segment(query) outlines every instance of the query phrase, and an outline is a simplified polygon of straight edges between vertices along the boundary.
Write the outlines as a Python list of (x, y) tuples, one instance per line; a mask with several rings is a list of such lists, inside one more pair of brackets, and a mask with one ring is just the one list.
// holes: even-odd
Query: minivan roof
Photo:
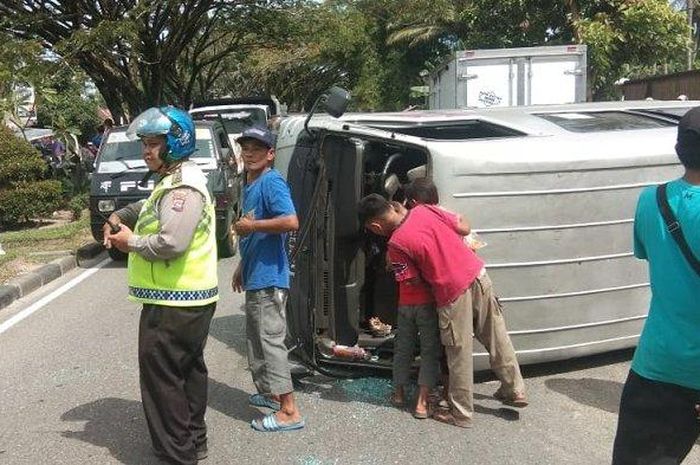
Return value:
[(680, 116), (676, 114), (665, 114), (664, 110), (679, 109), (688, 109), (700, 105), (700, 101), (615, 101), (613, 102), (590, 102), (575, 104), (484, 108), (480, 109), (446, 110), (428, 110), (385, 113), (349, 113), (340, 118), (344, 121), (379, 128), (396, 128), (421, 125), (428, 126), (440, 124), (456, 124), (462, 121), (479, 120), (519, 132), (523, 135), (547, 135), (572, 132), (540, 115), (557, 114), (578, 114), (596, 112), (619, 112), (639, 115), (641, 119), (654, 118), (671, 122), (677, 120)]

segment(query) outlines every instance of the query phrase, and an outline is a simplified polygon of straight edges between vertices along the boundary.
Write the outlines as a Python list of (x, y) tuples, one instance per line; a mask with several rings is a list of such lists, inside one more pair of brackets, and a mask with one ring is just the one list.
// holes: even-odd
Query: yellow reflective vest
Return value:
[(206, 199), (201, 218), (188, 249), (181, 255), (173, 259), (149, 262), (136, 253), (130, 252), (128, 260), (128, 273), (129, 299), (137, 302), (182, 307), (198, 306), (218, 301), (217, 255), (215, 229), (215, 211), (211, 196), (207, 188), (206, 177), (196, 165), (184, 164), (178, 169), (162, 178), (141, 209), (134, 231), (139, 237), (160, 232), (160, 223), (157, 207), (160, 199), (168, 191), (174, 188), (186, 186), (196, 189)]

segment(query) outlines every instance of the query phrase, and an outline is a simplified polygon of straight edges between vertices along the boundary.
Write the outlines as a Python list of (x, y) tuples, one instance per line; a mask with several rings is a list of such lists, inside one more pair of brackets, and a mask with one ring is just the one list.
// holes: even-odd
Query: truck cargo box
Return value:
[(430, 91), (429, 102), (430, 109), (448, 109), (527, 105), (579, 103), (586, 100), (586, 45), (570, 45), (504, 49), (491, 49), (458, 51), (429, 77)]

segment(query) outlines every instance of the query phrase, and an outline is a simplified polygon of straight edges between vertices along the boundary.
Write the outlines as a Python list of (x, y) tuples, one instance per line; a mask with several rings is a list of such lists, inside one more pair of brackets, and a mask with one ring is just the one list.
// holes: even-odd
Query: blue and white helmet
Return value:
[(138, 115), (129, 126), (126, 133), (127, 137), (133, 140), (145, 136), (165, 135), (167, 151), (163, 156), (163, 162), (170, 163), (189, 156), (195, 151), (195, 129), (193, 120), (187, 112), (172, 106), (152, 107)]

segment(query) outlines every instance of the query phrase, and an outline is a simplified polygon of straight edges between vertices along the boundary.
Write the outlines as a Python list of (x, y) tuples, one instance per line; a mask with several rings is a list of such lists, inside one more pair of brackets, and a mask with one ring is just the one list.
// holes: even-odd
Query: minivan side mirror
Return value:
[(344, 114), (350, 101), (350, 93), (346, 90), (340, 87), (334, 86), (328, 92), (324, 105), (326, 112), (335, 118), (338, 118)]
[(313, 135), (308, 128), (308, 124), (311, 118), (317, 109), (322, 106), (333, 117), (337, 118), (343, 115), (350, 101), (351, 96), (348, 91), (337, 86), (333, 86), (325, 93), (318, 97), (311, 109), (305, 121), (304, 126), (306, 132), (313, 137)]

